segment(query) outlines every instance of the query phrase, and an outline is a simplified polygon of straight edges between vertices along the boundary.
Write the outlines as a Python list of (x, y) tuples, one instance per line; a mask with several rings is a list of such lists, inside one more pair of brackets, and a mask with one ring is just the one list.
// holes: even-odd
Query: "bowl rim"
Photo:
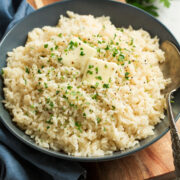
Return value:
[[(158, 136), (151, 140), (147, 143), (136, 148), (119, 154), (113, 154), (102, 156), (92, 156), (88, 157), (82, 156), (74, 156), (59, 152), (44, 148), (43, 148), (39, 146), (34, 142), (33, 143), (30, 141), (24, 138), (12, 128), (8, 125), (8, 124), (4, 119), (0, 113), (0, 122), (2, 122), (9, 131), (19, 140), (30, 147), (41, 152), (50, 156), (72, 161), (87, 162), (94, 162), (107, 161), (122, 158), (144, 149), (154, 143), (162, 137), (169, 131), (169, 127), (166, 128), (164, 132), (163, 132)], [(12, 30), (18, 26), (29, 17), (37, 13), (42, 10), (47, 9), (53, 6), (57, 6), (55, 5), (68, 2), (73, 0), (61, 0), (63, 1), (56, 2), (43, 7), (36, 10), (23, 18), (10, 29), (3, 37), (0, 43), (0, 48), (1, 48), (3, 43), (11, 32)], [(168, 28), (157, 19), (150, 14), (141, 9), (138, 8), (129, 4), (126, 4), (116, 0), (107, 0), (114, 3), (122, 4), (120, 5), (124, 6), (128, 6), (137, 10), (153, 19), (161, 25), (165, 30), (169, 32), (176, 42), (177, 46), (178, 50), (179, 48), (180, 50), (179, 43), (177, 40)], [(180, 117), (180, 113), (178, 113), (177, 118), (176, 116), (175, 121), (177, 121)], [(18, 127), (14, 124), (14, 126)], [(105, 0), (100, 0), (103, 1)]]

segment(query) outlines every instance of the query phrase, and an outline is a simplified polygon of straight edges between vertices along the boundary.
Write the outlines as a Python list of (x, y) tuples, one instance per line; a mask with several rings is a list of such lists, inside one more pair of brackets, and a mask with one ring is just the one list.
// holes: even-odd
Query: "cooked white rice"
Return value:
[[(161, 121), (164, 117), (164, 110), (166, 106), (164, 96), (160, 92), (166, 85), (170, 81), (164, 79), (158, 64), (165, 60), (164, 53), (159, 47), (158, 37), (151, 38), (148, 32), (141, 29), (135, 30), (131, 27), (127, 28), (117, 28), (110, 22), (109, 17), (101, 17), (95, 18), (91, 15), (79, 15), (72, 12), (67, 12), (68, 18), (61, 15), (58, 25), (55, 27), (46, 26), (42, 28), (36, 28), (31, 32), (29, 32), (27, 41), (24, 47), (22, 46), (15, 48), (12, 52), (8, 52), (7, 65), (3, 70), (5, 101), (5, 107), (10, 110), (13, 116), (12, 120), (32, 138), (33, 138), (38, 145), (58, 151), (62, 150), (70, 155), (79, 156), (99, 156), (132, 147), (140, 140), (154, 134), (153, 130), (155, 125)], [(88, 63), (91, 60), (99, 64), (99, 69)], [(81, 54), (77, 54), (77, 48), (81, 45), (85, 47), (85, 51), (82, 47), (79, 50)], [(78, 64), (74, 63), (70, 57), (74, 58), (76, 55)], [(113, 68), (108, 71), (107, 65)], [(67, 61), (62, 61), (64, 56)], [(97, 74), (96, 78), (93, 74)]]

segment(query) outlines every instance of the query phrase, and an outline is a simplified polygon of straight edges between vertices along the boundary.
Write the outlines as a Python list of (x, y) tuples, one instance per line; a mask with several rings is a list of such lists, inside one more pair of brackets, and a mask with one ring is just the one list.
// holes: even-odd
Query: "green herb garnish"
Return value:
[(97, 117), (96, 119), (98, 124), (99, 123), (101, 122), (101, 118)]
[(96, 74), (98, 74), (98, 67), (95, 68)]
[(93, 65), (89, 65), (88, 68), (91, 69), (95, 66)]
[(44, 48), (48, 48), (48, 44), (44, 44)]
[(108, 45), (107, 45), (105, 49), (105, 50), (109, 50), (110, 49)]
[(47, 83), (44, 83), (45, 88), (49, 88), (48, 87)]
[[(158, 11), (158, 7), (154, 4), (155, 2), (155, 0), (126, 0), (126, 2), (133, 5), (146, 11), (154, 16), (158, 16), (157, 9)], [(165, 7), (169, 8), (170, 6), (170, 0), (159, 0), (159, 2), (164, 4)]]
[(46, 123), (51, 124), (53, 124), (52, 120), (51, 122), (52, 118), (50, 118), (50, 119), (46, 121)]
[(82, 50), (80, 53), (80, 56), (84, 56), (85, 54)]
[(97, 52), (100, 53), (101, 49), (99, 48), (97, 48)]
[(61, 33), (57, 35), (60, 37), (62, 37), (62, 33)]
[(62, 61), (62, 57), (60, 57), (59, 59), (58, 57), (58, 62), (61, 62)]
[(56, 95), (58, 95), (60, 91), (57, 90), (56, 93)]
[(99, 80), (102, 80), (102, 78), (103, 77), (99, 76), (94, 77)]
[(118, 49), (114, 48), (112, 56), (115, 57), (118, 53)]
[(128, 80), (129, 79), (129, 75), (130, 73), (129, 72), (125, 72), (125, 79)]
[(29, 74), (30, 72), (28, 67), (26, 67), (25, 70), (25, 72)]
[(93, 99), (97, 100), (98, 96), (97, 92), (96, 94), (93, 95), (92, 98)]
[(103, 88), (109, 88), (109, 84), (103, 84)]
[(38, 68), (38, 73), (41, 74), (40, 68), (39, 70)]
[(75, 125), (80, 132), (82, 133), (81, 124), (77, 122), (75, 122)]
[(93, 73), (93, 71), (88, 70), (87, 73), (88, 74), (92, 75)]
[(69, 85), (68, 84), (67, 89), (71, 90), (72, 88), (73, 87)]
[(49, 104), (52, 109), (54, 106), (54, 104), (51, 100), (50, 104)]
[(120, 54), (118, 57), (118, 61), (121, 62), (123, 62), (125, 58), (123, 54)]

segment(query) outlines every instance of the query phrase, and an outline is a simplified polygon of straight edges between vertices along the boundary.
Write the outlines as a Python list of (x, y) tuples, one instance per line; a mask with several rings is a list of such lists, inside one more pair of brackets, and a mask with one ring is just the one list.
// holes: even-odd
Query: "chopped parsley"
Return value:
[(57, 35), (60, 37), (62, 37), (62, 33), (61, 33)]
[(50, 102), (50, 98), (46, 98), (46, 103), (48, 104)]
[(48, 87), (47, 83), (44, 83), (45, 88), (49, 88)]
[(57, 90), (56, 93), (56, 95), (58, 95), (60, 91)]
[(97, 52), (100, 53), (101, 49), (99, 48), (97, 48)]
[(120, 30), (122, 32), (124, 32), (124, 29), (122, 28), (117, 29)]
[(52, 118), (52, 116), (50, 119), (46, 121), (46, 123), (51, 124), (53, 124), (52, 120), (51, 122)]
[(118, 57), (118, 61), (120, 62), (124, 62), (123, 61), (125, 58), (123, 54), (120, 54)]
[(55, 47), (55, 50), (59, 49), (58, 48), (57, 44)]
[(62, 57), (60, 57), (59, 59), (58, 57), (58, 62), (61, 62), (62, 61)]
[(108, 67), (106, 63), (104, 66), (107, 70)]
[(87, 73), (88, 74), (92, 75), (93, 73), (93, 71), (88, 70)]
[(128, 80), (129, 79), (129, 75), (130, 73), (129, 72), (125, 72), (125, 79)]
[(86, 113), (83, 113), (83, 117), (86, 117)]
[(95, 87), (97, 88), (99, 84), (100, 83), (96, 82)]
[(96, 74), (98, 74), (98, 67), (95, 68)]
[(33, 105), (29, 106), (33, 109), (36, 107)]
[(97, 100), (98, 96), (97, 92), (96, 94), (93, 95), (92, 98), (93, 99)]
[(64, 95), (63, 96), (64, 99), (68, 99), (68, 97)]
[(52, 57), (56, 54), (53, 53), (52, 52), (50, 56)]
[(89, 65), (88, 69), (89, 68), (90, 69), (94, 67), (94, 65)]
[(50, 104), (49, 104), (52, 109), (54, 106), (54, 104), (51, 100)]
[(85, 54), (82, 50), (80, 53), (80, 56), (84, 56)]
[(91, 84), (90, 88), (95, 89), (95, 86), (92, 86)]
[(75, 105), (71, 103), (69, 103), (70, 107), (74, 107)]
[(103, 88), (107, 88), (105, 89), (109, 88), (109, 84), (103, 84)]
[(109, 46), (107, 45), (105, 49), (105, 50), (109, 50)]
[(68, 84), (67, 89), (71, 90), (72, 88), (73, 87), (69, 85)]
[(118, 53), (118, 49), (114, 48), (112, 56), (115, 57)]
[(77, 122), (75, 122), (75, 125), (80, 132), (82, 133), (81, 124)]
[(28, 67), (26, 67), (25, 70), (25, 72), (29, 74), (30, 72)]
[(41, 74), (41, 70), (39, 69), (38, 68), (38, 73)]
[(44, 48), (48, 48), (48, 44), (44, 44)]
[(101, 118), (97, 117), (96, 119), (98, 124), (99, 123), (101, 122)]
[(131, 45), (133, 45), (133, 41), (134, 41), (132, 37), (130, 44)]
[(76, 42), (70, 41), (69, 45), (69, 49), (73, 50), (75, 48), (73, 47), (78, 47), (78, 43)]
[(96, 76), (96, 79), (101, 80), (102, 80), (102, 77), (100, 76)]
[(36, 89), (40, 92), (44, 91), (43, 90), (42, 87), (41, 89)]
[(114, 106), (112, 106), (112, 109), (115, 110), (117, 108)]

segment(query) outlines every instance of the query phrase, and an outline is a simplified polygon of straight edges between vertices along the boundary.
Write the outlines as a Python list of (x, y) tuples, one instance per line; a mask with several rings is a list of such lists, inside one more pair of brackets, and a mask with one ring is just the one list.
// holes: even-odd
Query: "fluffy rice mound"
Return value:
[[(41, 147), (48, 148), (58, 151), (64, 151), (70, 155), (79, 156), (100, 156), (135, 146), (140, 140), (154, 134), (153, 130), (155, 125), (164, 118), (165, 98), (160, 92), (169, 82), (169, 80), (165, 80), (158, 64), (165, 60), (164, 53), (159, 47), (159, 42), (157, 37), (151, 38), (148, 32), (144, 31), (143, 29), (135, 30), (131, 27), (127, 28), (117, 28), (113, 25), (108, 17), (101, 17), (95, 18), (91, 15), (79, 15), (72, 12), (67, 12), (68, 17), (61, 16), (57, 26), (55, 27), (46, 26), (42, 28), (36, 28), (28, 34), (28, 38), (25, 46), (16, 47), (12, 52), (8, 52), (7, 67), (3, 68), (5, 102), (5, 106), (12, 114), (12, 120)], [(111, 69), (108, 70), (108, 64)]]

